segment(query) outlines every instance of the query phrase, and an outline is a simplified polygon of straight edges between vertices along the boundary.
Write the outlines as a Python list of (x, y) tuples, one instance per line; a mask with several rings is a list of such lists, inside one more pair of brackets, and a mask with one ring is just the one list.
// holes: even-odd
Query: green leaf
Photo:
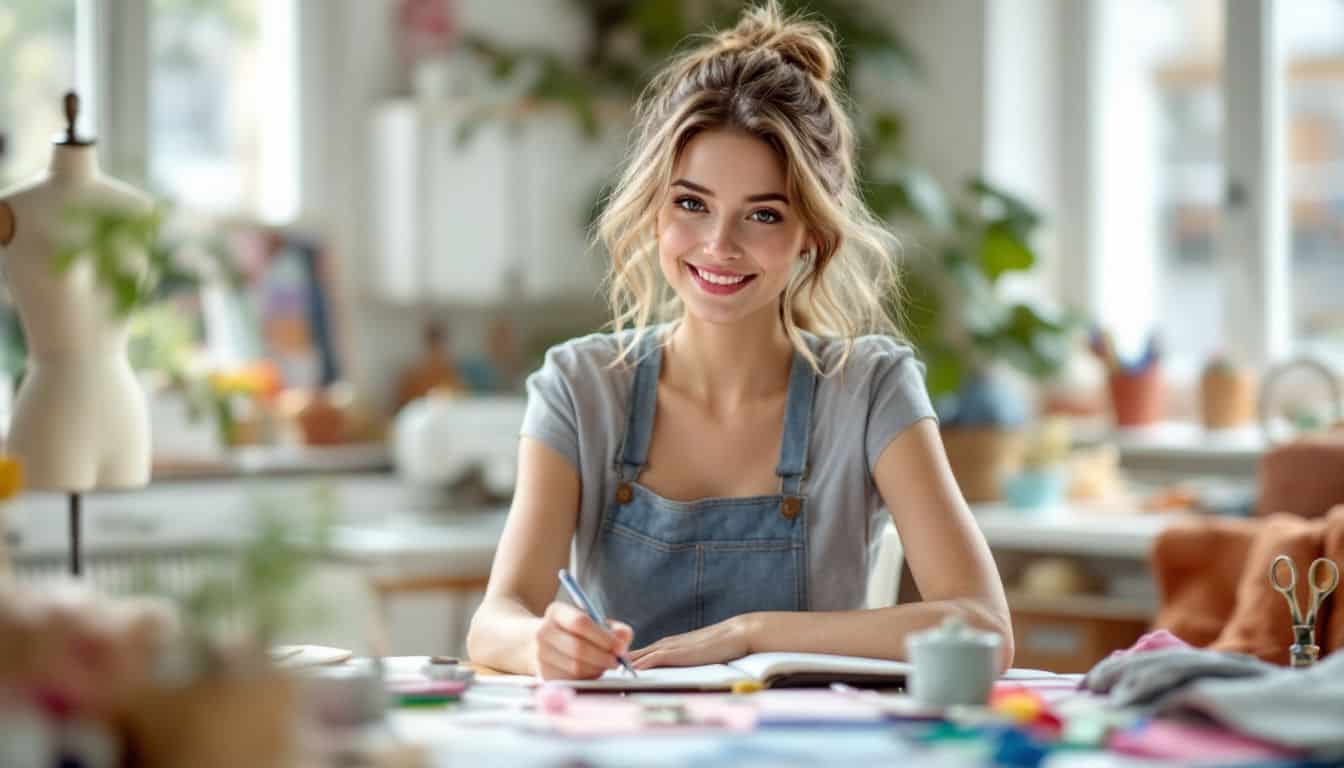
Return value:
[(990, 281), (995, 282), (1003, 273), (1030, 269), (1036, 263), (1035, 255), (1027, 244), (1020, 238), (1019, 234), (1010, 223), (1003, 221), (994, 221), (984, 231), (980, 245), (980, 262)]
[(935, 398), (959, 391), (966, 371), (961, 357), (952, 349), (945, 347), (936, 347), (928, 350), (923, 354), (926, 366), (926, 383), (930, 396)]
[(934, 344), (940, 333), (943, 317), (943, 298), (936, 283), (928, 276), (917, 270), (911, 270), (904, 275), (901, 305), (892, 313), (895, 317), (911, 342), (918, 349), (923, 349)]
[(998, 187), (979, 177), (975, 177), (966, 183), (967, 191), (982, 204), (990, 207), (987, 217), (1006, 219), (1022, 240), (1028, 239), (1030, 235), (1041, 223), (1041, 216), (1034, 208), (1020, 198)]

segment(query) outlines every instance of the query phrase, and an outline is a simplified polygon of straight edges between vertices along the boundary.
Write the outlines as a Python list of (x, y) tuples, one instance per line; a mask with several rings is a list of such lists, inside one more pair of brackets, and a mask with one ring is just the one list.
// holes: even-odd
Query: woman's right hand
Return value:
[(628, 625), (618, 621), (610, 621), (610, 632), (601, 628), (585, 613), (572, 605), (560, 602), (554, 602), (549, 605), (535, 634), (536, 655), (534, 661), (537, 675), (544, 679), (569, 679), (574, 680), (599, 678), (606, 670), (618, 667), (617, 655), (626, 653), (633, 637), (633, 629)]

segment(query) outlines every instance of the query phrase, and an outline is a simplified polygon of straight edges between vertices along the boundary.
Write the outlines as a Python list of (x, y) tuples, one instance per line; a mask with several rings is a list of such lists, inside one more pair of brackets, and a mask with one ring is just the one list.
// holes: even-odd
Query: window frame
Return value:
[[(100, 164), (105, 173), (145, 186), (150, 176), (150, 101), (152, 56), (151, 33), (152, 0), (76, 0), (76, 87), (85, 105), (80, 123), (84, 132), (98, 139)], [(295, 94), (268, 102), (268, 115), (283, 112), (280, 129), (270, 129), (271, 159), (283, 162), (284, 168), (262, 169), (273, 181), (291, 179), (292, 188), (269, 193), (246, 210), (221, 213), (258, 218), (272, 224), (286, 224), (305, 219), (323, 185), (318, 161), (324, 142), (315, 120), (304, 119), (320, 102), (324, 42), (320, 17), (326, 5), (293, 0), (263, 0), (266, 12), (283, 16), (283, 33), (291, 36), (283, 53), (289, 70), (282, 79), (287, 87), (292, 84)]]
[[(1223, 100), (1223, 148), (1224, 184), (1214, 263), (1221, 279), (1221, 301), (1224, 308), (1222, 334), (1227, 351), (1237, 360), (1263, 370), (1294, 353), (1291, 298), (1284, 114), (1286, 48), (1282, 35), (1284, 7), (1270, 0), (1223, 0), (1224, 30), (1222, 73), (1218, 84)], [(1104, 148), (1101, 141), (1104, 107), (1096, 94), (1100, 68), (1098, 54), (1104, 30), (1101, 0), (1086, 0), (1064, 4), (1059, 18), (1062, 37), (1060, 91), (1061, 163), (1066, 170), (1061, 181), (1061, 200), (1068, 200), (1076, 222), (1061, 232), (1061, 250), (1086, 254), (1061, 272), (1061, 295), (1078, 297), (1090, 311), (1101, 307), (1107, 276), (1102, 263), (1101, 222), (1105, 215), (1098, 190)]]

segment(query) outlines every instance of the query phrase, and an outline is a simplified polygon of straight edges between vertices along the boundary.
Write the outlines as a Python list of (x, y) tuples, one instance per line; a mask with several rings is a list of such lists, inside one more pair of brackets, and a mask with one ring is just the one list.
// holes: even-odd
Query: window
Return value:
[(1092, 159), (1087, 182), (1098, 190), (1089, 203), (1088, 246), (1093, 309), (1099, 321), (1115, 332), (1122, 351), (1137, 352), (1150, 330), (1161, 340), (1171, 374), (1188, 383), (1211, 355), (1225, 351), (1246, 362), (1266, 367), (1304, 353), (1344, 368), (1344, 185), (1344, 0), (1301, 0), (1290, 3), (1224, 0), (1103, 0), (1084, 5), (1082, 33), (1092, 43), (1081, 63), (1087, 71), (1075, 87), (1088, 90), (1092, 124), (1084, 140)]
[(0, 176), (11, 180), (41, 171), (50, 155), (50, 139), (64, 125), (60, 95), (77, 85), (86, 105), (81, 115), (81, 131), (100, 139), (100, 161), (105, 169), (139, 185), (147, 180), (153, 192), (184, 208), (257, 217), (280, 224), (298, 216), (299, 187), (297, 0), (5, 0), (0, 5), (0, 131), (6, 132), (8, 151)]
[(1298, 351), (1323, 357), (1344, 367), (1344, 230), (1344, 0), (1294, 0), (1290, 12), (1281, 14), (1285, 50), (1285, 116), (1287, 213), (1290, 241), (1288, 245), (1292, 315), (1291, 332)]
[(1223, 103), (1219, 82), (1223, 49), (1221, 5), (1217, 0), (1105, 0), (1096, 7), (1099, 35), (1092, 79), (1099, 111), (1096, 130), (1096, 271), (1104, 287), (1097, 295), (1099, 321), (1114, 333), (1121, 355), (1138, 357), (1151, 334), (1157, 336), (1168, 359), (1190, 370), (1221, 345), (1221, 290), (1214, 256), (1223, 182), (1222, 145)]
[(1176, 362), (1185, 361), (1187, 369), (1204, 361), (1222, 347), (1222, 287), (1216, 260), (1219, 214), (1224, 184), (1222, 144), (1224, 102), (1219, 86), (1223, 53), (1223, 23), (1221, 3), (1214, 0), (1163, 0), (1154, 6), (1156, 65), (1148, 73), (1155, 92), (1157, 173), (1156, 178), (1158, 268), (1156, 325), (1167, 354)]
[(153, 0), (150, 9), (149, 177), (158, 191), (184, 206), (216, 212), (242, 212), (281, 222), (297, 214), (297, 159), (293, 3), (252, 0)]
[(6, 135), (6, 155), (0, 162), (0, 186), (34, 175), (44, 169), (50, 157), (51, 139), (64, 123), (60, 96), (75, 84), (75, 0), (6, 0), (0, 7), (0, 131)]

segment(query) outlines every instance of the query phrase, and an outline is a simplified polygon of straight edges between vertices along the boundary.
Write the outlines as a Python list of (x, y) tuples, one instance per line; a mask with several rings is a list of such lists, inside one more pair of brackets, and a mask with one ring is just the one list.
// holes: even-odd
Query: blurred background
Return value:
[[(523, 381), (552, 343), (604, 327), (603, 256), (586, 246), (586, 229), (623, 157), (632, 101), (655, 67), (686, 34), (729, 25), (743, 4), (721, 0), (6, 0), (0, 6), (0, 189), (44, 173), (67, 89), (81, 94), (80, 132), (97, 138), (102, 170), (152, 193), (164, 208), (156, 245), (179, 266), (133, 314), (131, 355), (151, 402), (156, 481), (142, 493), (91, 497), (88, 545), (95, 576), (115, 584), (135, 558), (188, 563), (232, 546), (256, 492), (294, 500), (317, 480), (335, 487), (341, 515), (317, 587), (342, 604), (315, 638), (364, 649), (375, 617), (389, 627), (393, 652), (460, 652), (463, 624), (481, 590), (511, 490)], [(1339, 372), (1344, 370), (1344, 0), (1257, 2), (1193, 0), (793, 0), (836, 28), (861, 144), (864, 196), (899, 236), (906, 292), (891, 305), (926, 363), (950, 458), (1012, 588), (1021, 632), (1039, 631), (1040, 644), (1018, 642), (1021, 666), (1080, 667), (1133, 639), (1158, 607), (1144, 559), (1166, 509), (1248, 515), (1264, 500), (1256, 469), (1270, 449), (1339, 422)], [(31, 493), (9, 504), (10, 558), (29, 579), (64, 568), (62, 500)], [(5, 393), (22, 380), (25, 348), (14, 310), (3, 309)]]

